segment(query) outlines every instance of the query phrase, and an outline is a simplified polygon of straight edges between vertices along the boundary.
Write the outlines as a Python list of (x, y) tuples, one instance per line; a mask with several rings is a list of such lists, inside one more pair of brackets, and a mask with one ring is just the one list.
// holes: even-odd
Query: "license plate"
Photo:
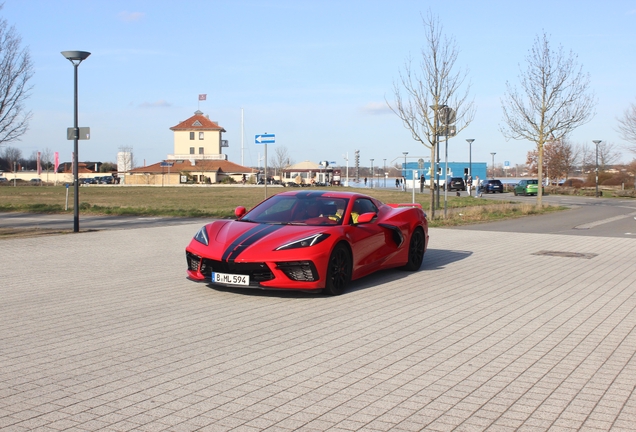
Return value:
[(211, 276), (212, 282), (225, 284), (236, 285), (249, 285), (249, 276), (245, 275), (228, 274), (224, 273), (212, 272)]

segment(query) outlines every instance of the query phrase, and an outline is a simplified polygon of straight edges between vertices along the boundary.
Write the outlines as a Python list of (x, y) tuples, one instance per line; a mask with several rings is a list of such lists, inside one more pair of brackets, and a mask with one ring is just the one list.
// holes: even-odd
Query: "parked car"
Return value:
[(448, 182), (448, 190), (451, 191), (457, 190), (458, 191), (465, 191), (466, 189), (466, 185), (463, 178), (461, 177), (451, 177)]
[[(525, 180), (521, 180), (514, 188), (514, 196), (521, 195), (537, 195), (538, 191), (538, 185), (539, 183), (537, 179), (529, 179)], [(543, 187), (542, 190), (543, 192)]]
[(372, 197), (356, 193), (313, 190), (295, 190), (281, 193), (268, 198), (249, 211), (241, 206), (236, 209), (237, 220), (216, 220), (202, 227), (186, 248), (187, 274), (190, 279), (218, 286), (241, 288), (302, 290), (315, 291), (320, 290), (329, 295), (340, 295), (351, 281), (384, 269), (400, 267), (410, 271), (419, 271), (428, 243), (428, 223), (426, 215), (418, 204), (385, 204)]
[(8, 179), (4, 177), (0, 177), (0, 183), (5, 182), (9, 181), (8, 180)]
[(492, 179), (488, 179), (482, 181), (480, 192), (483, 193), (503, 193), (504, 189), (503, 185), (500, 180)]
[(34, 178), (30, 180), (30, 183), (33, 184), (40, 185), (42, 184), (42, 180), (38, 178)]

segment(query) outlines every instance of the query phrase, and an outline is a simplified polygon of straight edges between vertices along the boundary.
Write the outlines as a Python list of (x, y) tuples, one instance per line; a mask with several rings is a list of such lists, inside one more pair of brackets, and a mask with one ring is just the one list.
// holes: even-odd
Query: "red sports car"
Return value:
[(399, 267), (412, 271), (420, 269), (428, 243), (428, 224), (426, 215), (418, 204), (385, 204), (371, 197), (357, 193), (301, 190), (281, 193), (268, 198), (249, 211), (242, 207), (236, 209), (237, 220), (218, 220), (201, 227), (186, 249), (189, 279), (229, 287), (321, 291), (330, 295), (342, 294), (351, 280), (360, 278), (378, 270)]

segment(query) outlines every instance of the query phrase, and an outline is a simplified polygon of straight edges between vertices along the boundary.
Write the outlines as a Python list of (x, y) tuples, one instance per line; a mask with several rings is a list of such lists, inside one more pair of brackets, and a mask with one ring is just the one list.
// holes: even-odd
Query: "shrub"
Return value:
[(571, 178), (573, 179), (568, 179), (564, 182), (562, 186), (565, 187), (569, 187), (580, 188), (583, 186), (584, 182), (583, 180), (576, 178)]

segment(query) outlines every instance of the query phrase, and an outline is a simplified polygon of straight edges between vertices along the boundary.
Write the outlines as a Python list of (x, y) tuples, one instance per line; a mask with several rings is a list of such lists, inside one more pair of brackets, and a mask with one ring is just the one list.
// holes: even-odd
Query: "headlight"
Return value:
[(194, 239), (203, 244), (207, 246), (209, 243), (206, 227), (204, 226), (195, 234)]
[(277, 248), (274, 250), (283, 250), (299, 248), (303, 248), (313, 246), (321, 242), (330, 236), (327, 234), (323, 233), (319, 233), (311, 236), (288, 243)]

